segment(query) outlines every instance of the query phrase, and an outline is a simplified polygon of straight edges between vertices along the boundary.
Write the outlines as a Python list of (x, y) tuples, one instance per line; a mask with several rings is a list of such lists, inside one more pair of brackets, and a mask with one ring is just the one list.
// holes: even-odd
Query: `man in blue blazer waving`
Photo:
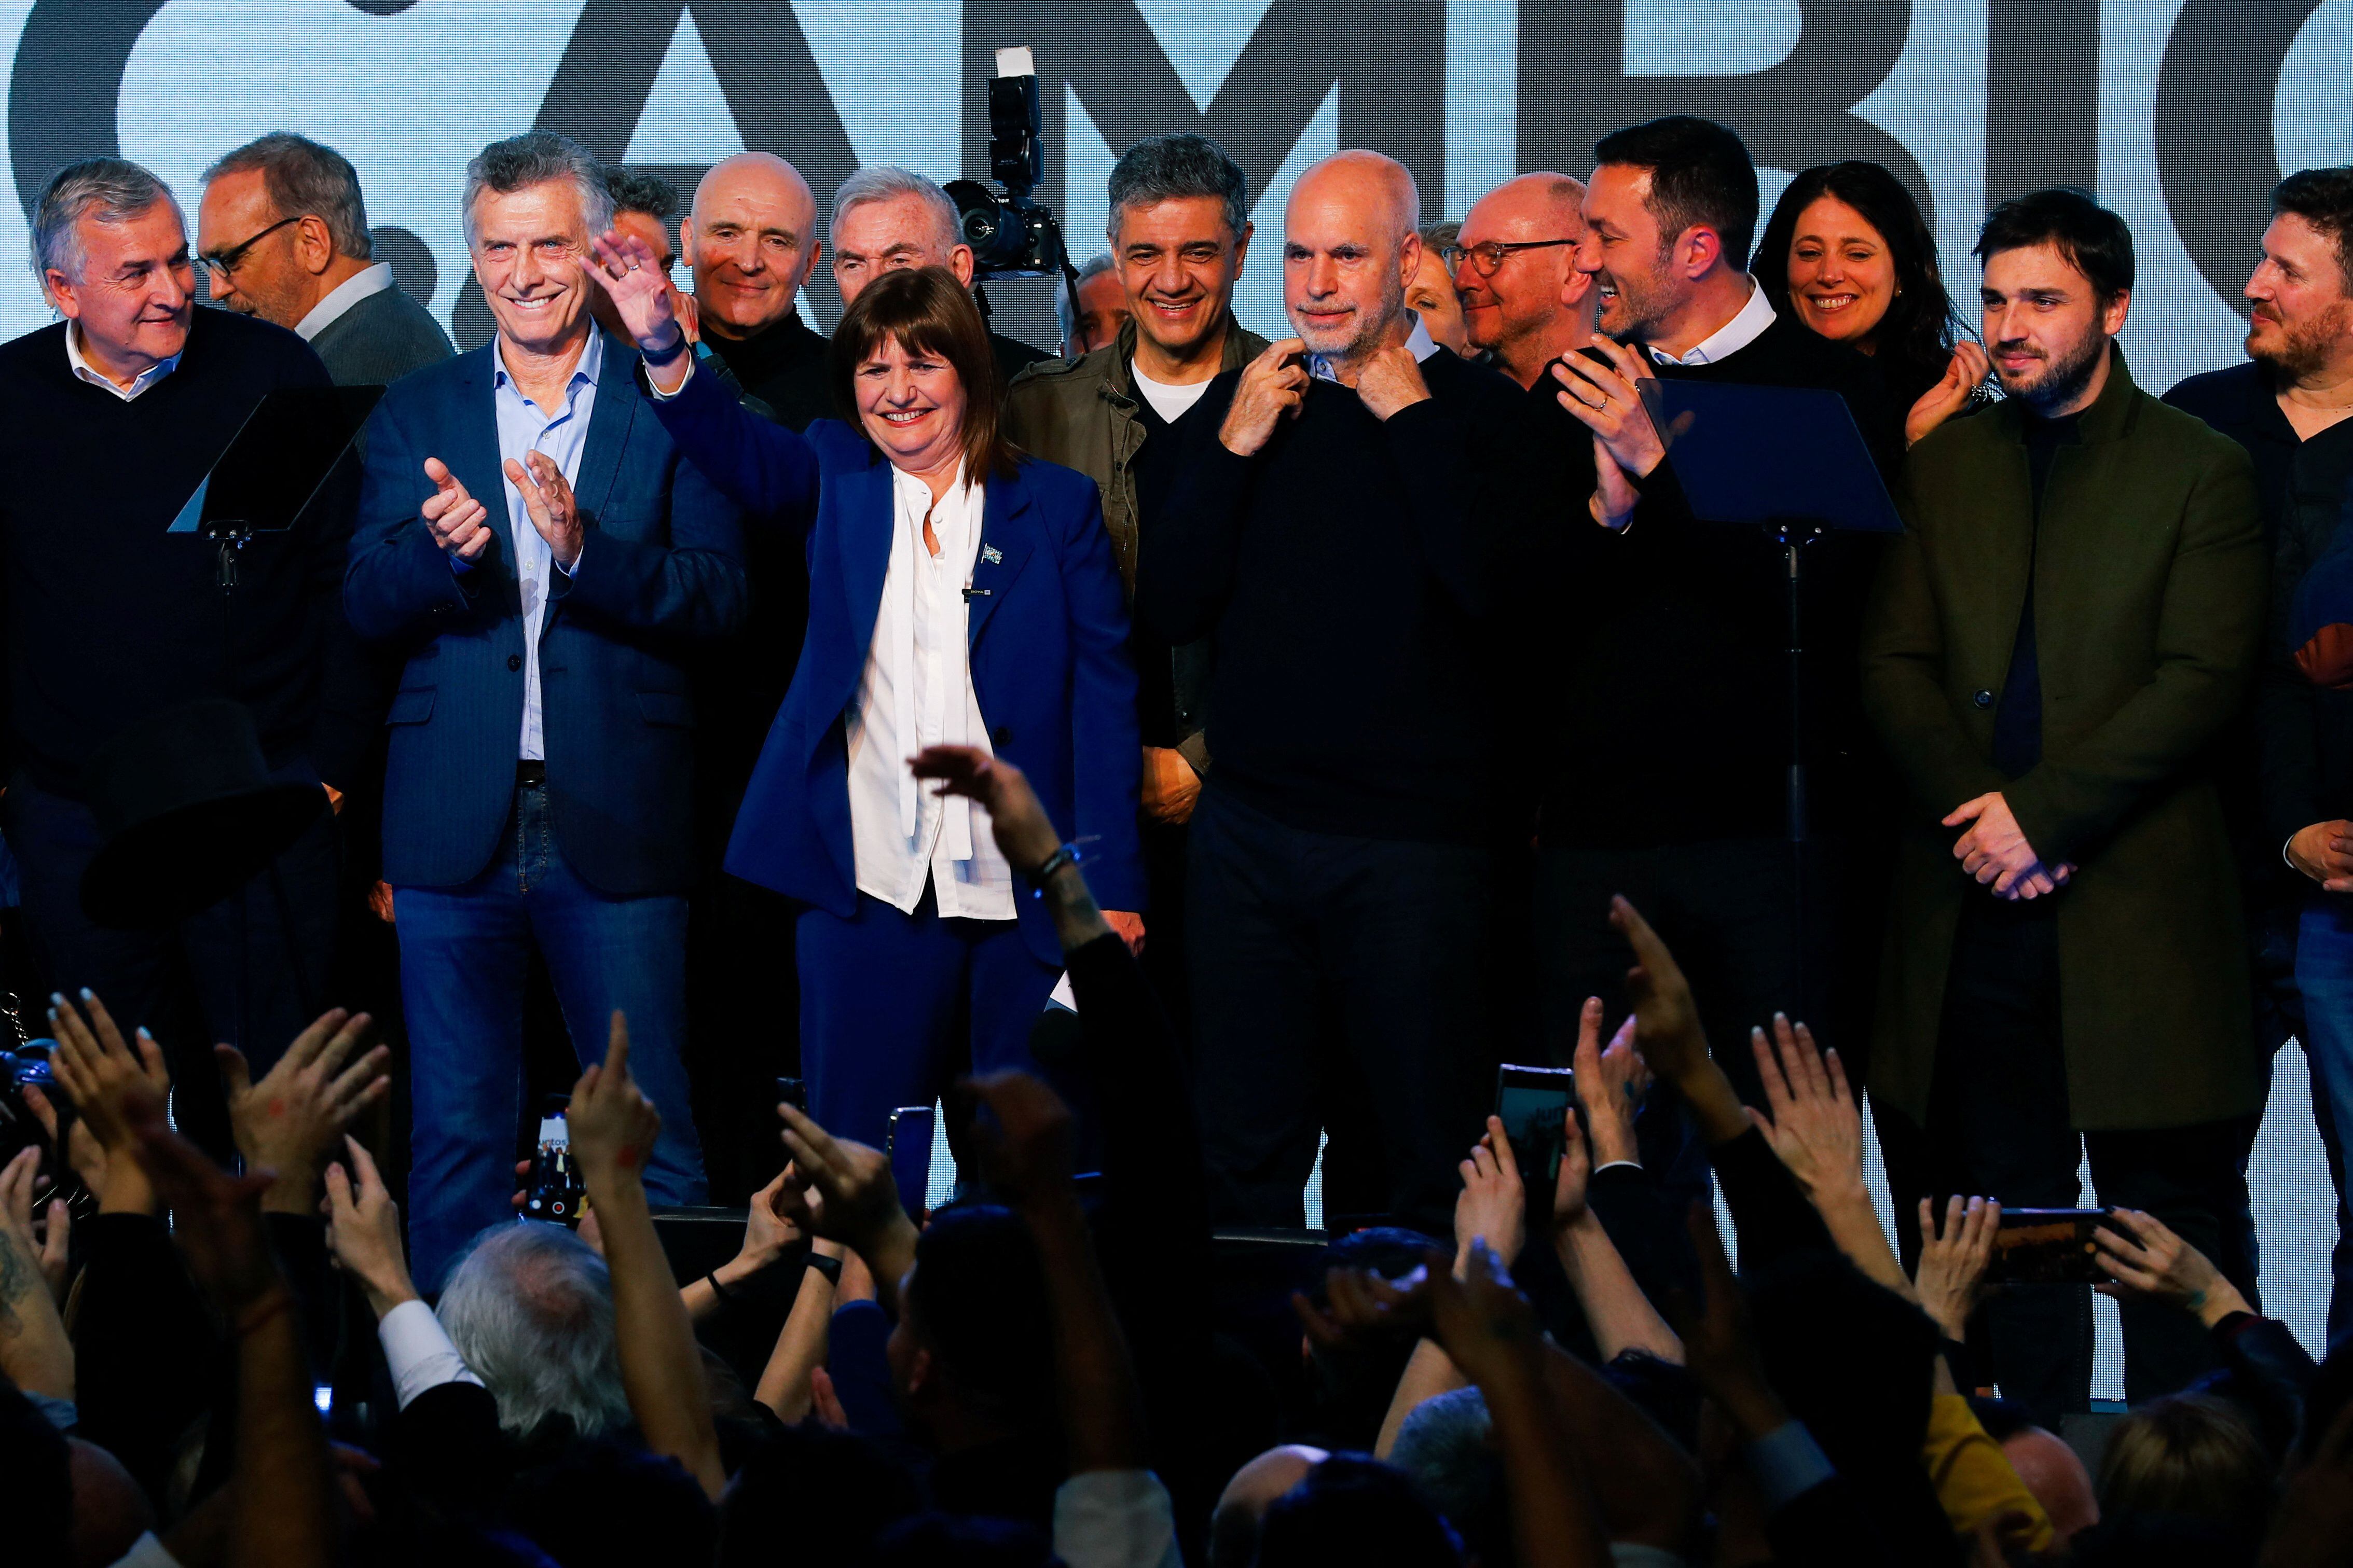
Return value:
[(747, 604), (737, 510), (681, 458), (634, 385), (632, 352), (597, 331), (587, 310), (589, 239), (611, 222), (600, 169), (586, 151), (562, 136), (536, 132), (492, 144), (469, 165), (464, 209), (474, 268), (499, 329), (492, 342), (403, 380), (371, 420), (361, 515), (345, 584), (347, 614), (361, 636), (406, 647), (409, 655), (391, 710), (384, 836), (385, 877), (393, 886), (412, 1060), (411, 1248), (423, 1279), (436, 1279), (473, 1233), (508, 1214), (512, 1148), (522, 1110), (521, 1034), (529, 952), (544, 956), (576, 1051), (594, 1059), (616, 1009), (630, 1020), (633, 1072), (663, 1113), (646, 1182), (657, 1203), (700, 1203), (705, 1190), (682, 1061), (686, 890), (691, 879), (691, 710), (684, 659), (691, 647), (738, 631)]

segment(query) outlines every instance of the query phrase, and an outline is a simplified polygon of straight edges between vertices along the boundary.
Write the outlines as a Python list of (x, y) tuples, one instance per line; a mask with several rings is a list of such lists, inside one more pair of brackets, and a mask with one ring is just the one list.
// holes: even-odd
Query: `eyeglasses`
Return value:
[(1482, 277), (1493, 277), (1509, 256), (1519, 251), (1577, 245), (1579, 241), (1574, 237), (1540, 241), (1520, 242), (1487, 242), (1469, 247), (1457, 245), (1441, 247), (1438, 253), (1451, 273), (1458, 272), (1464, 260), (1469, 260)]
[(234, 247), (195, 258), (195, 265), (199, 271), (208, 273), (216, 272), (225, 278), (233, 275), (260, 241), (279, 229), (301, 221), (303, 215), (295, 215), (272, 224)]

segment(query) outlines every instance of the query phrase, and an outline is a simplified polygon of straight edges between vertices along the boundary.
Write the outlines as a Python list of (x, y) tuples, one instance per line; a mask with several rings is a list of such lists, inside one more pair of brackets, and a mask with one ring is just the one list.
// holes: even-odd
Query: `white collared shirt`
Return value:
[(126, 403), (135, 399), (176, 369), (185, 351), (156, 363), (139, 374), (127, 389), (90, 365), (79, 345), (80, 329), (78, 322), (69, 321), (65, 338), (69, 364), (72, 374), (79, 380), (104, 389)]
[(394, 287), (394, 273), (389, 262), (376, 262), (353, 275), (320, 299), (292, 330), (308, 342), (361, 301)]
[[(1413, 325), (1404, 343), (1418, 363), (1424, 362), (1438, 351), (1439, 346), (1430, 335), (1418, 312), (1409, 312)], [(1309, 373), (1313, 378), (1336, 383), (1341, 380), (1335, 371), (1334, 355), (1311, 354), (1308, 359)]]
[(1751, 278), (1749, 297), (1739, 311), (1715, 332), (1678, 358), (1653, 347), (1648, 351), (1658, 363), (1699, 366), (1715, 363), (1754, 342), (1774, 321), (1777, 314), (1760, 287)]
[[(985, 810), (964, 797), (941, 797), (913, 777), (908, 760), (928, 745), (960, 744), (992, 751), (970, 674), (969, 602), (965, 594), (982, 549), (985, 485), (965, 483), (963, 471), (936, 504), (924, 479), (892, 469), (893, 532), (881, 599), (857, 700), (848, 719), (849, 783), (855, 877), (859, 891), (913, 914), (930, 882), (941, 917), (1009, 921), (1017, 916), (1010, 868), (995, 844)], [(941, 549), (935, 557), (923, 542), (923, 523), (928, 514)]]
[(545, 760), (539, 645), (556, 566), (549, 545), (532, 522), (520, 488), (503, 478), (503, 462), (512, 460), (528, 467), (526, 454), (533, 449), (547, 455), (562, 470), (567, 486), (576, 488), (602, 365), (602, 332), (592, 328), (580, 359), (567, 381), (563, 404), (552, 412), (541, 410), (524, 395), (505, 369), (501, 342), (493, 338), (493, 402), (501, 468), (523, 622), (524, 704), (517, 754), (522, 761)]

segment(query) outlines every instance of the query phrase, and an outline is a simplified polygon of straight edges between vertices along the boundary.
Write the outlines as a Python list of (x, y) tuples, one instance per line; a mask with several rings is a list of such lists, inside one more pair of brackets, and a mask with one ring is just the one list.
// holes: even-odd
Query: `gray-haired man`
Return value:
[(1106, 252), (1098, 254), (1078, 268), (1071, 288), (1055, 292), (1055, 304), (1061, 342), (1061, 358), (1074, 361), (1099, 348), (1113, 345), (1119, 330), (1131, 315), (1125, 290), (1113, 258)]
[[(834, 274), (845, 308), (872, 279), (889, 270), (930, 266), (945, 267), (969, 288), (976, 272), (974, 253), (963, 238), (959, 216), (953, 201), (938, 184), (920, 174), (889, 165), (860, 169), (839, 186), (834, 199), (829, 233)], [(989, 338), (1001, 381), (1008, 383), (1028, 366), (1051, 358), (1036, 348), (992, 331)]]
[(455, 353), (448, 337), (428, 310), (396, 285), (390, 263), (375, 260), (357, 172), (334, 150), (295, 133), (280, 131), (262, 136), (221, 157), (204, 173), (196, 251), (214, 300), (229, 310), (289, 328), (311, 342), (338, 384), (383, 384)]
[(325, 816), (261, 878), (211, 909), (162, 930), (103, 930), (85, 915), (79, 886), (102, 836), (91, 806), (90, 763), (110, 741), (159, 710), (200, 699), (230, 698), (248, 710), (273, 780), (353, 788), (373, 726), (323, 696), (350, 665), (335, 592), (351, 523), (349, 490), (323, 497), (285, 531), (260, 533), (240, 552), (235, 594), (225, 601), (210, 546), (165, 531), (265, 393), (329, 384), (317, 356), (289, 331), (225, 311), (193, 310), (195, 285), (182, 212), (169, 189), (145, 168), (101, 157), (60, 171), (32, 210), (33, 260), (45, 294), (64, 319), (0, 346), (0, 416), (23, 460), (0, 510), (0, 559), (5, 570), (6, 834), (21, 875), (23, 913), (40, 974), (25, 994), (92, 987), (124, 1027), (149, 1025), (174, 1059), (178, 1124), (216, 1156), (230, 1152), (229, 1128), (210, 1044), (237, 1044), (258, 1079), (322, 1003), (333, 926), (334, 831)]
[[(1250, 362), (1268, 344), (1236, 322), (1230, 302), (1251, 236), (1246, 176), (1216, 142), (1193, 133), (1153, 137), (1132, 147), (1114, 166), (1109, 184), (1111, 257), (1129, 311), (1112, 344), (1078, 358), (1040, 363), (1015, 380), (1008, 402), (1008, 432), (1023, 448), (1096, 479), (1119, 567), (1133, 602), (1140, 530), (1175, 480), (1175, 463), (1202, 395), (1217, 374)], [(1211, 666), (1207, 641), (1177, 648), (1152, 642), (1139, 623), (1134, 634), (1144, 756), (1145, 848), (1155, 924), (1145, 958), (1180, 1008), (1188, 994), (1181, 971), (1185, 831), (1209, 762), (1203, 731)]]

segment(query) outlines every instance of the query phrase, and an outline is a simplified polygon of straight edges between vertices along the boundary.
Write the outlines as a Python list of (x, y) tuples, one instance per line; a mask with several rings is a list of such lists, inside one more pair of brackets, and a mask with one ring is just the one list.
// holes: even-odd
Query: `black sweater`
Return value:
[[(1547, 845), (1628, 847), (1783, 834), (1788, 757), (1786, 553), (1761, 529), (1703, 523), (1693, 516), (1667, 460), (1646, 479), (1632, 523), (1614, 536), (1592, 522), (1586, 503), (1593, 486), (1590, 433), (1558, 405), (1549, 372), (1527, 395), (1535, 447), (1554, 467), (1541, 523), (1513, 547), (1511, 611), (1550, 738), (1542, 832)], [(1874, 752), (1859, 709), (1858, 641), (1861, 608), (1882, 544), (1875, 535), (1841, 534), (1806, 547), (1807, 750), (1814, 822), (1834, 827), (1872, 808)], [(1902, 451), (1901, 419), (1868, 359), (1819, 337), (1784, 313), (1749, 345), (1708, 366), (1651, 365), (1656, 376), (1835, 390), (1843, 397), (1883, 470), (1891, 477)]]
[(1421, 364), (1431, 397), (1377, 421), (1350, 387), (1314, 381), (1297, 418), (1284, 420), (1259, 454), (1238, 457), (1217, 438), (1242, 372), (1224, 373), (1203, 396), (1175, 484), (1141, 542), (1136, 610), (1152, 635), (1172, 645), (1214, 637), (1217, 660), (1208, 740), (1218, 786), (1296, 828), (1395, 840), (1471, 841), (1483, 835), (1495, 802), (1490, 720), (1497, 672), (1484, 637), (1491, 542), (1500, 517), (1525, 505), (1514, 435), (1522, 396), (1506, 379), (1440, 351)]
[(259, 536), (245, 549), (230, 604), (216, 583), (216, 548), (192, 535), (166, 535), (168, 526), (263, 394), (274, 388), (331, 384), (321, 361), (294, 332), (225, 311), (198, 308), (179, 366), (130, 403), (71, 375), (61, 321), (0, 346), (0, 423), (17, 456), (0, 520), (7, 609), (8, 762), (53, 792), (78, 796), (82, 767), (93, 752), (126, 724), (153, 710), (201, 697), (230, 696), (248, 705), (272, 766), (311, 763), (326, 781), (346, 789), (369, 737), (366, 689), (339, 610), (354, 494), (340, 475), (290, 532)]

